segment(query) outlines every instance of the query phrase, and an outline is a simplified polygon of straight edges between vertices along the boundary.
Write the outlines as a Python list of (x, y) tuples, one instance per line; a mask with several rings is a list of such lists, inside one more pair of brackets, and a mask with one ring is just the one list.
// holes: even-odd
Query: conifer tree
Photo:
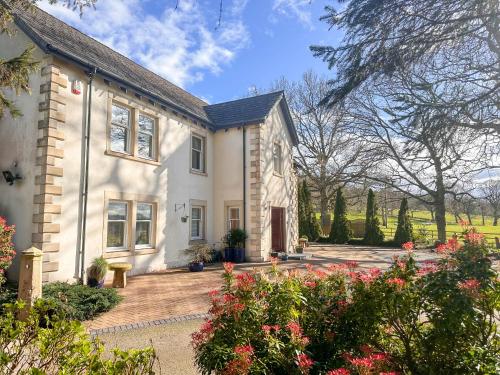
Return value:
[(368, 192), (365, 226), (365, 231), (364, 242), (369, 245), (378, 245), (382, 243), (384, 239), (384, 235), (380, 227), (380, 224), (377, 215), (377, 206), (375, 200), (375, 195), (371, 188)]
[(306, 206), (304, 190), (304, 183), (299, 183), (298, 190), (298, 214), (299, 234), (300, 238), (305, 235), (308, 236), (309, 230), (308, 225), (308, 221), (306, 211)]
[(321, 233), (321, 229), (318, 221), (316, 218), (313, 206), (311, 199), (311, 194), (307, 185), (305, 179), (299, 186), (299, 203), (298, 207), (299, 221), (299, 236), (306, 236), (309, 240), (314, 241), (318, 239)]
[(346, 202), (342, 192), (341, 188), (337, 188), (333, 222), (329, 236), (329, 239), (331, 243), (343, 244), (349, 241), (352, 233), (347, 218), (346, 206)]
[(408, 209), (408, 203), (407, 198), (403, 198), (401, 202), (399, 211), (398, 216), (398, 223), (397, 228), (395, 233), (394, 242), (399, 245), (403, 244), (403, 243), (412, 241), (414, 240), (413, 231), (411, 220)]

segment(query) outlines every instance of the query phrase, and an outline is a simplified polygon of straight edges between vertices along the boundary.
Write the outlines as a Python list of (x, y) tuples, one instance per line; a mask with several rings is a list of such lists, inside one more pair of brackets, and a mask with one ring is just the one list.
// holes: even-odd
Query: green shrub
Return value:
[(83, 374), (106, 375), (131, 374), (148, 375), (154, 373), (153, 368), (157, 360), (154, 350), (150, 348), (139, 350), (122, 351), (116, 348), (112, 352), (111, 359), (103, 359), (104, 347), (98, 340), (91, 340), (80, 322), (66, 320), (52, 312), (57, 310), (57, 306), (43, 300), (39, 300), (25, 321), (21, 321), (16, 318), (23, 308), (23, 304), (19, 303), (9, 305), (6, 312), (0, 316), (0, 375), (43, 374)]
[(311, 241), (316, 241), (321, 235), (321, 226), (318, 220), (317, 220), (311, 199), (311, 194), (305, 180), (303, 180), (302, 183), (299, 183), (298, 190), (298, 216), (299, 236), (301, 237), (305, 236)]
[(225, 241), (226, 243), (229, 248), (234, 248), (239, 247), (241, 248), (245, 246), (245, 241), (248, 237), (246, 231), (240, 228), (235, 228), (233, 229), (232, 229), (227, 233), (225, 237)]
[(330, 232), (329, 237), (331, 243), (344, 244), (348, 242), (351, 237), (352, 233), (350, 227), (348, 219), (347, 221), (346, 201), (343, 195), (341, 188), (337, 188), (336, 197), (334, 212), (334, 216), (333, 221)]
[(403, 243), (415, 241), (415, 237), (413, 233), (413, 227), (411, 221), (411, 219), (408, 208), (408, 203), (407, 198), (403, 198), (401, 202), (400, 207), (398, 214), (398, 222), (394, 238), (394, 240), (398, 245), (402, 245)]
[(64, 283), (65, 282), (54, 282), (43, 286), (42, 296), (56, 305), (58, 310), (63, 311), (67, 319), (83, 321), (91, 319), (99, 314), (110, 310), (116, 306), (122, 299), (115, 289), (107, 288), (98, 289), (89, 287), (85, 285)]
[(331, 265), (327, 271), (309, 266), (307, 272), (280, 270), (274, 263), (271, 270), (233, 275), (232, 264), (225, 264), (224, 283), (222, 289), (210, 292), (212, 300), (209, 319), (192, 337), (196, 363), (202, 374), (347, 374), (376, 374), (394, 372), (405, 374), (497, 374), (500, 346), (495, 315), (499, 307), (500, 282), (487, 257), (488, 250), (480, 235), (469, 229), (463, 236), (463, 245), (453, 239), (436, 250), (443, 254), (439, 260), (417, 263), (413, 256), (411, 243), (404, 244), (409, 254), (396, 259), (388, 270), (373, 269), (358, 271), (356, 262)]
[(364, 240), (365, 244), (372, 245), (379, 245), (383, 242), (384, 238), (384, 234), (380, 227), (379, 220), (377, 216), (377, 206), (375, 200), (375, 195), (372, 189), (369, 189), (368, 193), (366, 214), (365, 225), (365, 233)]

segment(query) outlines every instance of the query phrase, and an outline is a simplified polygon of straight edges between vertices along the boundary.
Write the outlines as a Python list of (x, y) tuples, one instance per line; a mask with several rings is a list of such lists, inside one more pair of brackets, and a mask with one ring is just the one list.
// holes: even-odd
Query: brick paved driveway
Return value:
[[(161, 273), (136, 276), (129, 278), (127, 287), (119, 292), (125, 298), (116, 308), (92, 321), (86, 322), (86, 326), (92, 330), (170, 318), (178, 316), (207, 312), (209, 304), (208, 291), (219, 287), (221, 283), (222, 266), (219, 264), (206, 267), (204, 271), (199, 273), (191, 273), (184, 269), (172, 269)], [(316, 244), (308, 248), (306, 252), (312, 254), (312, 258), (302, 261), (294, 261), (280, 262), (281, 265), (292, 268), (304, 268), (307, 263), (313, 264), (317, 267), (325, 268), (330, 264), (353, 260), (358, 261), (363, 268), (376, 267), (387, 268), (391, 262), (392, 256), (405, 254), (403, 250), (357, 246), (331, 245), (322, 245)], [(256, 267), (268, 267), (270, 264), (254, 263), (246, 263), (235, 266), (235, 271), (249, 271)], [(436, 257), (433, 253), (426, 251), (417, 251), (417, 259), (422, 260)]]

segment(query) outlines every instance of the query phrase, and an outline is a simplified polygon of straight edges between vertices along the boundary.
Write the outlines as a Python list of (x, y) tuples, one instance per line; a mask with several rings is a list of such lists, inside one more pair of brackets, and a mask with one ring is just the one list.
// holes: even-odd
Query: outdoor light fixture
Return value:
[(174, 207), (175, 211), (176, 212), (181, 210), (182, 208), (184, 215), (182, 216), (181, 217), (181, 222), (186, 223), (189, 216), (185, 214), (186, 207), (185, 203), (179, 204), (176, 203)]
[(17, 162), (14, 162), (14, 164), (12, 170), (13, 171), (8, 170), (4, 171), (2, 171), (2, 173), (7, 183), (12, 186), (16, 180), (22, 180), (22, 178), (19, 173), (17, 169)]

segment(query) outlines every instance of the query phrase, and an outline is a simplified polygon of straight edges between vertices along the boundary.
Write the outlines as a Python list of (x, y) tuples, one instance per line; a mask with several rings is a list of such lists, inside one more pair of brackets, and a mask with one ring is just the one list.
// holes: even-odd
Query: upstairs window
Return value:
[(155, 126), (155, 120), (147, 115), (139, 114), (138, 120), (137, 139), (137, 148), (138, 156), (142, 158), (153, 159), (155, 158), (154, 153)]
[(195, 171), (205, 173), (205, 138), (197, 135), (192, 135), (191, 140), (191, 169)]
[(275, 143), (273, 149), (273, 156), (274, 172), (281, 175), (282, 173), (282, 149), (280, 144)]
[(110, 146), (111, 150), (117, 152), (130, 154), (130, 131), (131, 127), (130, 116), (130, 110), (126, 108), (113, 104), (112, 107), (112, 113), (110, 135)]

